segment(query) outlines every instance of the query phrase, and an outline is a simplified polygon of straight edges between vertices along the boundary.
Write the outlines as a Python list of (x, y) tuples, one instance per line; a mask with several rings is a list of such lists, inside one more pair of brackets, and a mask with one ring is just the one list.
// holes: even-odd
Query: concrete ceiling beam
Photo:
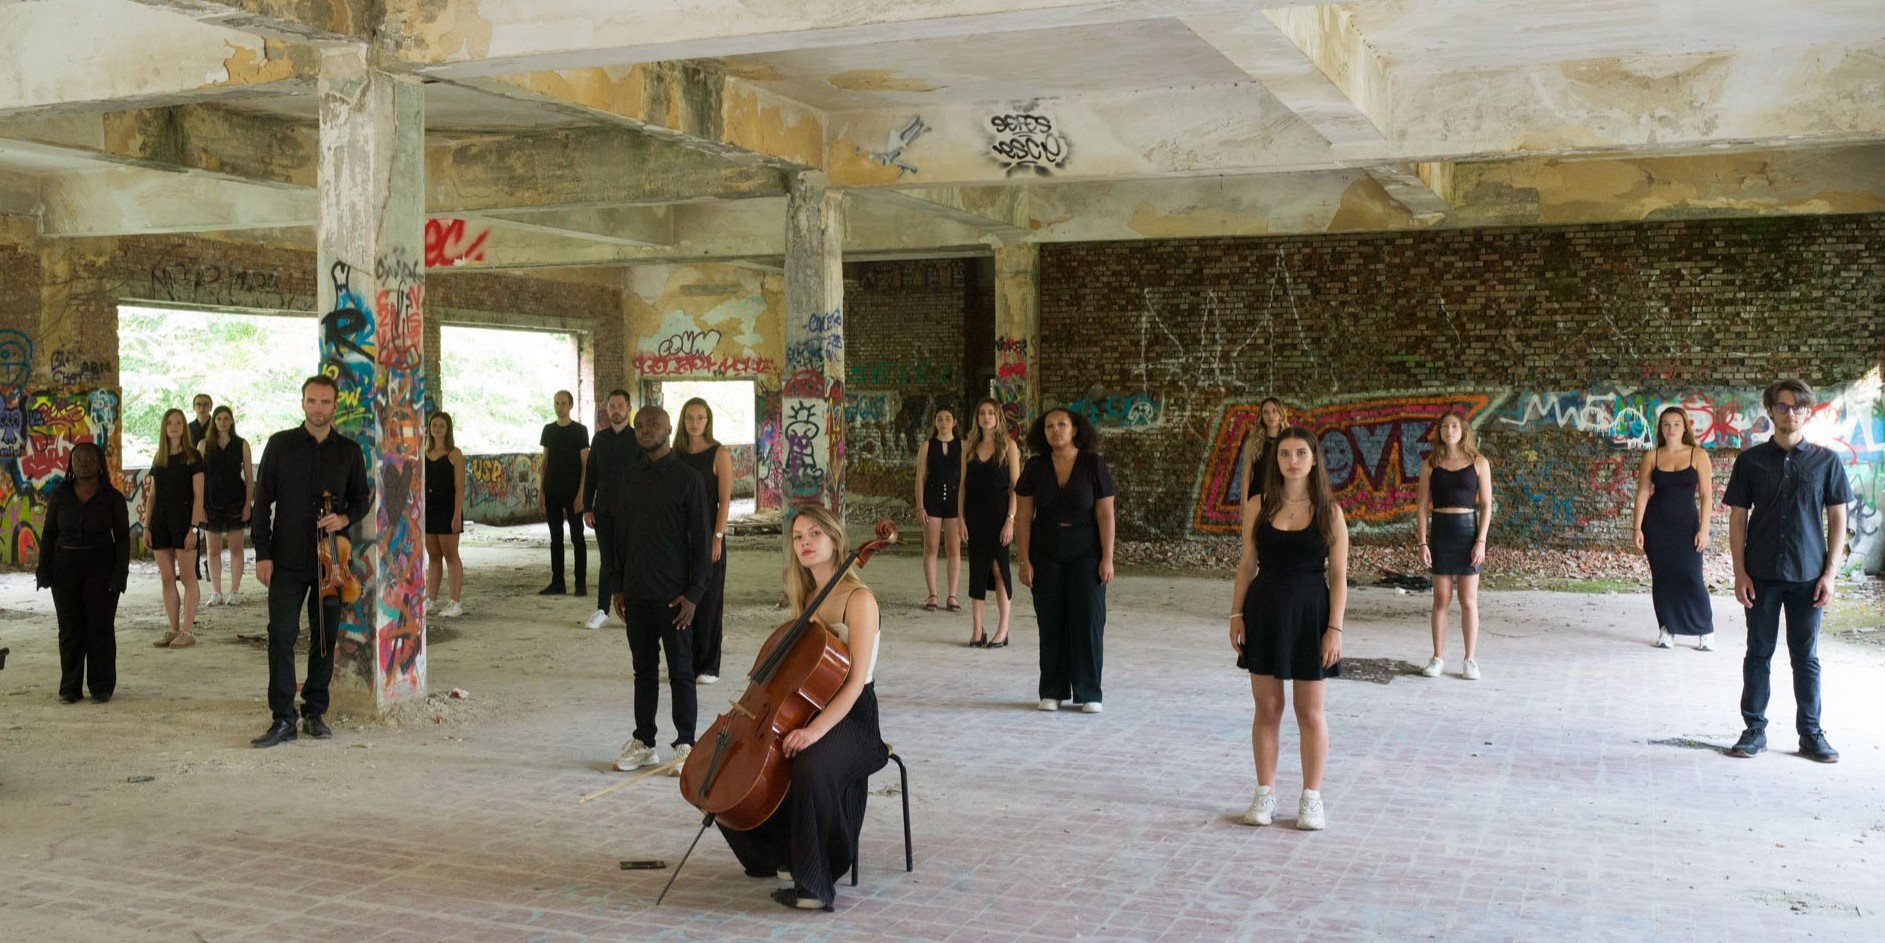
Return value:
[(1383, 61), (1362, 39), (1345, 9), (1330, 4), (1184, 18), (1187, 28), (1264, 86), (1281, 104), (1303, 119), (1328, 141), (1337, 153), (1380, 153), (1386, 143), (1387, 75)]
[(786, 180), (780, 171), (758, 166), (732, 164), (684, 146), (619, 128), (586, 128), (527, 135), (478, 139), (427, 148), (427, 205), (430, 212), (463, 214), (512, 210), (666, 204), (694, 200), (735, 200), (784, 194)]
[(564, 209), (480, 214), (479, 218), (508, 230), (536, 232), (625, 246), (666, 246), (673, 242), (673, 222), (667, 206), (627, 206), (585, 209)]
[(176, 104), (209, 98), (280, 93), (286, 90), (312, 90), (320, 67), (319, 50), (176, 17), (150, 8), (107, 0), (63, 0), (57, 3), (32, 3), (0, 6), (0, 116), (49, 114), (64, 111)]
[(879, 200), (1006, 238), (1024, 235), (1029, 231), (1031, 219), (1028, 210), (1029, 187), (973, 187), (918, 189), (870, 188), (854, 191), (860, 199)]
[(127, 166), (119, 166), (45, 175), (40, 178), (41, 236), (65, 237), (205, 232), (313, 226), (316, 216), (316, 202), (313, 190), (289, 191), (277, 188), (226, 181), (215, 181)]
[(387, 49), (407, 67), (433, 76), (458, 78), (598, 66), (623, 65), (1063, 27), (1248, 9), (1248, 0), (928, 0), (922, 3), (861, 3), (856, 0), (698, 0), (688, 3), (625, 3), (618, 0), (537, 0), (527, 3), (420, 0), (385, 0)]
[(0, 172), (0, 216), (37, 216), (40, 210), (38, 184), (34, 176), (21, 173)]
[(1381, 165), (1367, 168), (1367, 173), (1418, 220), (1435, 221), (1445, 216), (1450, 208), (1449, 192), (1452, 164), (1437, 162), (1430, 163)]
[(608, 67), (591, 67), (464, 80), (459, 83), (499, 96), (540, 105), (600, 123), (623, 125), (654, 136), (671, 139), (726, 159), (755, 162), (783, 169), (819, 169), (824, 159), (825, 121), (822, 113), (742, 79), (679, 61)]
[(373, 13), (378, 4), (369, 0), (190, 0), (130, 0), (135, 3), (205, 23), (266, 37), (296, 41), (333, 42), (356, 42), (366, 40), (378, 23)]

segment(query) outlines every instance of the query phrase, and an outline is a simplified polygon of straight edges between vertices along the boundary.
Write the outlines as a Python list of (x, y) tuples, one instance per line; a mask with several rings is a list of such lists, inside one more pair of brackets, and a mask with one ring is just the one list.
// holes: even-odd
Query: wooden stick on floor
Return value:
[(651, 777), (668, 771), (686, 759), (682, 756), (637, 774), (628, 779), (599, 791), (582, 797), (578, 802), (582, 804)]

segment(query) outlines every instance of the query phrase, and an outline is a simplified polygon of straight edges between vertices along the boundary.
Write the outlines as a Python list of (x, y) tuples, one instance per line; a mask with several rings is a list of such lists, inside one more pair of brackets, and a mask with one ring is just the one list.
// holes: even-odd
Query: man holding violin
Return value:
[(362, 450), (358, 444), (333, 429), (338, 390), (335, 380), (318, 374), (302, 384), (303, 425), (271, 435), (263, 451), (255, 477), (251, 535), (257, 558), (256, 576), (268, 589), (268, 698), (273, 721), (267, 732), (251, 741), (254, 747), (268, 747), (297, 739), (294, 648), (300, 628), (300, 610), (305, 601), (311, 629), (307, 677), (302, 689), (301, 713), (306, 734), (320, 740), (333, 733), (322, 717), (327, 709), (339, 610), (339, 596), (322, 597), (319, 543), (345, 530), (371, 510)]

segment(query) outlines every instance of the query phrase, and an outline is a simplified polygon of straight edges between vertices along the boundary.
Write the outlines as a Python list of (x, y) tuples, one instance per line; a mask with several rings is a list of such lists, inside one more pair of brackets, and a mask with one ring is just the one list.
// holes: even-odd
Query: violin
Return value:
[(791, 779), (791, 762), (782, 749), (784, 738), (810, 721), (835, 696), (847, 676), (851, 662), (847, 646), (815, 612), (853, 563), (863, 568), (874, 554), (897, 542), (895, 525), (886, 519), (875, 526), (878, 538), (858, 546), (798, 617), (777, 627), (761, 648), (750, 673), (748, 689), (708, 729), (683, 765), (679, 784), (684, 798), (714, 820), (736, 831), (750, 830), (767, 821), (783, 800)]
[[(338, 599), (341, 603), (350, 605), (356, 602), (361, 594), (360, 584), (351, 567), (351, 540), (337, 533), (321, 535), (317, 542), (320, 579), (320, 592), (323, 600)], [(335, 513), (333, 495), (324, 491), (321, 497), (321, 517)]]

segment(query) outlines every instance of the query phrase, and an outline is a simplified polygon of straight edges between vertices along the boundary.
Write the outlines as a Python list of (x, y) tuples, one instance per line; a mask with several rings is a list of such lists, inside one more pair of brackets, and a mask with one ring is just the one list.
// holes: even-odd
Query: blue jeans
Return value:
[(1784, 610), (1787, 627), (1786, 635), (1797, 708), (1796, 727), (1802, 738), (1820, 733), (1820, 665), (1817, 655), (1817, 640), (1821, 611), (1812, 604), (1816, 582), (1789, 582), (1754, 579), (1755, 605), (1746, 609), (1747, 649), (1743, 664), (1744, 684), (1740, 709), (1747, 729), (1766, 730), (1766, 709), (1770, 693), (1770, 665), (1777, 646), (1781, 616)]

